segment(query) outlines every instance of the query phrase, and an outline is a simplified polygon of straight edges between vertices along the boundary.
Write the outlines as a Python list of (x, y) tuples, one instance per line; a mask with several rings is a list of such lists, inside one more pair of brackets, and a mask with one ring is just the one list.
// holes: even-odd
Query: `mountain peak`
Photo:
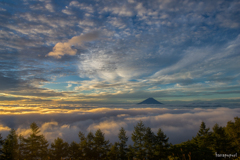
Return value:
[(147, 99), (137, 104), (162, 104), (162, 103), (158, 101), (151, 97)]

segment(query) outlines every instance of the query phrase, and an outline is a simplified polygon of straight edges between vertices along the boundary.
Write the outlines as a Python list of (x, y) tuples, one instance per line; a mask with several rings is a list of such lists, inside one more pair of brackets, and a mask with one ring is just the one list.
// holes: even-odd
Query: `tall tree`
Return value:
[(2, 136), (0, 132), (0, 160), (4, 159), (3, 158), (3, 154), (2, 147), (4, 143), (4, 139), (3, 141)]
[(127, 148), (127, 144), (126, 144), (128, 140), (128, 137), (126, 136), (126, 132), (122, 126), (118, 135), (119, 141), (118, 146), (119, 144), (119, 158), (122, 160), (127, 160), (127, 150), (128, 152)]
[(18, 137), (19, 141), (18, 155), (18, 159), (20, 160), (24, 160), (24, 154), (25, 146), (24, 137), (21, 135), (19, 135), (19, 139)]
[(40, 140), (40, 146), (39, 151), (40, 159), (43, 160), (47, 160), (49, 156), (49, 152), (48, 147), (49, 146), (48, 142), (43, 135), (41, 135)]
[(68, 155), (68, 147), (69, 147), (68, 143), (63, 141), (63, 139), (62, 139), (58, 137), (58, 138), (55, 139), (53, 143), (51, 143), (51, 159), (56, 160), (60, 160), (67, 157)]
[(107, 158), (107, 154), (109, 150), (110, 144), (109, 146), (109, 141), (107, 140), (105, 140), (104, 133), (99, 129), (95, 132), (94, 141), (94, 152), (95, 158), (96, 160), (105, 159)]
[(43, 137), (44, 136), (40, 134), (40, 130), (36, 123), (34, 122), (30, 125), (31, 133), (28, 138), (23, 138), (24, 144), (24, 148), (23, 152), (25, 159), (31, 160), (35, 160), (40, 158), (41, 156), (40, 157), (41, 147), (41, 141)]
[(199, 153), (197, 154), (205, 155), (205, 157), (211, 157), (213, 154), (212, 147), (213, 141), (212, 132), (210, 132), (210, 128), (206, 128), (206, 126), (204, 122), (202, 122), (200, 126), (200, 128), (196, 136), (197, 137), (193, 137), (192, 142), (196, 144), (198, 147), (198, 151)]
[(119, 145), (116, 141), (112, 146), (111, 144), (110, 150), (107, 154), (107, 159), (110, 160), (117, 160), (121, 159), (119, 156), (119, 149), (118, 145)]
[(144, 148), (144, 137), (146, 130), (146, 129), (142, 121), (141, 121), (139, 122), (138, 122), (136, 126), (135, 125), (134, 130), (132, 134), (132, 137), (131, 137), (134, 143), (133, 147), (134, 149), (135, 157), (138, 159), (143, 160), (145, 157), (146, 156)]
[(240, 118), (236, 117), (234, 118), (235, 122), (230, 121), (228, 122), (226, 127), (225, 129), (227, 134), (231, 140), (232, 142), (231, 147), (232, 145), (235, 149), (233, 150), (238, 153), (240, 153), (240, 146), (239, 148), (240, 144)]
[(79, 132), (80, 144), (80, 153), (82, 153), (82, 156), (84, 160), (94, 160), (94, 136), (92, 132), (89, 132), (86, 138), (82, 132)]
[(83, 158), (81, 154), (79, 144), (73, 141), (70, 145), (69, 148), (69, 152), (68, 150), (69, 154), (69, 158), (73, 160), (79, 160)]
[(11, 129), (10, 132), (7, 137), (3, 145), (3, 154), (4, 160), (17, 160), (18, 156), (18, 137), (15, 130), (13, 129)]
[(133, 160), (134, 158), (135, 153), (134, 155), (135, 150), (133, 146), (131, 145), (128, 146), (128, 150), (127, 154), (128, 160)]
[(210, 146), (212, 142), (211, 141), (212, 132), (210, 132), (210, 128), (206, 128), (206, 126), (204, 122), (202, 122), (200, 126), (200, 128), (195, 138), (193, 138), (194, 142), (201, 148), (206, 148)]
[(143, 147), (144, 145), (144, 149), (146, 153), (146, 159), (151, 160), (155, 159), (154, 158), (154, 154), (155, 144), (156, 146), (155, 142), (156, 140), (155, 135), (152, 131), (150, 127), (147, 127), (146, 130), (146, 132), (143, 138), (144, 142)]
[(166, 159), (168, 156), (168, 150), (170, 146), (170, 144), (168, 142), (169, 139), (164, 133), (161, 129), (159, 129), (156, 136), (155, 137), (155, 157), (157, 157), (157, 159)]
[(227, 135), (226, 132), (223, 127), (222, 127), (217, 124), (215, 124), (213, 128), (213, 134), (212, 136), (213, 140), (212, 147), (214, 150), (214, 152), (225, 154), (223, 153), (230, 153), (233, 149), (231, 145), (231, 143), (230, 139)]

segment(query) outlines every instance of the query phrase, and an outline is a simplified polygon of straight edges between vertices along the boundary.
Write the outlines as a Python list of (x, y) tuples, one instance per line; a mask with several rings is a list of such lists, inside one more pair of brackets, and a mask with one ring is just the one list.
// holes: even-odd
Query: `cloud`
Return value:
[(59, 42), (54, 46), (53, 51), (48, 53), (47, 56), (52, 56), (59, 59), (63, 56), (66, 55), (76, 55), (77, 51), (77, 49), (73, 49), (72, 46), (79, 46), (84, 42), (92, 41), (98, 38), (99, 36), (99, 32), (95, 31), (97, 32), (86, 33), (88, 34), (77, 36), (75, 36), (66, 42)]
[(110, 7), (104, 7), (102, 10), (102, 12), (111, 12), (112, 14), (116, 14), (120, 16), (126, 16), (128, 17), (133, 16), (133, 12), (131, 11), (132, 10), (127, 7), (129, 6), (124, 6), (124, 5), (122, 6), (118, 6), (112, 7), (114, 6)]
[[(101, 129), (105, 134), (106, 138), (111, 140), (111, 142), (118, 141), (117, 136), (121, 127), (124, 127), (129, 137), (133, 131), (135, 126), (139, 120), (142, 120), (146, 127), (151, 127), (155, 134), (160, 127), (170, 138), (170, 142), (176, 144), (192, 138), (198, 132), (201, 122), (204, 121), (208, 127), (212, 128), (217, 123), (221, 126), (226, 126), (227, 122), (234, 119), (233, 118), (239, 115), (240, 111), (238, 107), (233, 105), (228, 107), (222, 103), (221, 105), (226, 107), (216, 107), (216, 104), (212, 103), (194, 103), (196, 104), (180, 105), (171, 105), (173, 106), (164, 105), (160, 108), (154, 108), (150, 106), (146, 106), (149, 108), (143, 108), (138, 105), (131, 106), (129, 105), (111, 105), (110, 107), (100, 108), (80, 108), (80, 106), (76, 106), (71, 108), (58, 110), (62, 106), (54, 106), (56, 112), (49, 112), (44, 114), (34, 113), (10, 114), (6, 115), (1, 115), (1, 130), (0, 132), (7, 131), (12, 127), (16, 129), (18, 134), (26, 136), (30, 133), (29, 127), (30, 123), (36, 121), (41, 131), (51, 143), (56, 137), (60, 137), (69, 142), (74, 141), (79, 142), (78, 133), (80, 131), (86, 134), (90, 131), (94, 132), (98, 129)], [(45, 110), (53, 110), (44, 106)], [(41, 111), (41, 107), (36, 109)], [(132, 143), (130, 138), (128, 143)], [(18, 122), (14, 120), (18, 118)]]
[[(81, 103), (89, 101), (100, 102), (134, 102), (147, 96), (177, 100), (190, 100), (205, 99), (210, 100), (223, 99), (229, 102), (228, 98), (237, 98), (239, 93), (237, 89), (239, 84), (239, 64), (240, 59), (239, 52), (239, 7), (240, 3), (236, 0), (230, 1), (195, 1), (191, 2), (171, 0), (151, 1), (144, 1), (124, 0), (120, 2), (103, 0), (98, 2), (88, 1), (74, 1), (54, 3), (49, 0), (33, 1), (24, 0), (24, 3), (2, 3), (1, 7), (0, 58), (0, 89), (5, 95), (0, 98), (4, 103), (8, 100), (15, 103), (42, 103), (55, 103), (68, 104)], [(34, 82), (31, 80), (36, 78), (49, 80), (45, 83), (38, 81)], [(74, 81), (78, 83), (68, 87), (66, 81)], [(91, 42), (98, 38), (100, 33), (91, 33), (96, 30), (101, 31), (101, 37), (97, 41)], [(70, 76), (74, 77), (81, 76), (76, 80), (71, 80)], [(45, 58), (45, 56), (56, 58)], [(70, 92), (71, 88), (75, 92)]]
[[(9, 133), (9, 131), (12, 129), (8, 127), (1, 124), (0, 125), (0, 132), (2, 137), (6, 137)], [(1, 123), (1, 122), (0, 121), (0, 123)]]
[(46, 9), (51, 12), (54, 12), (53, 6), (49, 3), (48, 2), (45, 6)]
[(73, 14), (70, 10), (66, 9), (63, 9), (62, 12), (68, 15), (72, 15)]

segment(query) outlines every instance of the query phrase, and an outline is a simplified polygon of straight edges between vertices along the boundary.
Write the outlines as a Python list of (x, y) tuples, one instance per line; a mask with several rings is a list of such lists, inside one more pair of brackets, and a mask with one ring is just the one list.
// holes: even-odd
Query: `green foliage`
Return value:
[(127, 154), (128, 160), (133, 160), (135, 151), (134, 147), (131, 145), (128, 146), (128, 150)]
[(161, 129), (159, 129), (156, 136), (155, 137), (155, 142), (154, 140), (155, 144), (155, 157), (157, 157), (157, 159), (165, 159), (167, 158), (169, 154), (169, 150), (170, 144), (168, 142), (169, 139), (164, 133)]
[(49, 146), (48, 142), (42, 134), (39, 140), (40, 142), (39, 155), (41, 160), (43, 160), (48, 159), (49, 155), (49, 153), (48, 146)]
[(132, 137), (131, 137), (134, 143), (133, 147), (134, 149), (135, 157), (140, 160), (143, 160), (145, 158), (146, 154), (145, 150), (144, 149), (144, 138), (146, 130), (146, 129), (142, 121), (138, 122), (136, 126), (135, 125), (134, 130), (132, 134)]
[(212, 133), (210, 132), (210, 128), (206, 128), (206, 126), (204, 122), (202, 122), (200, 126), (200, 128), (195, 138), (193, 138), (194, 143), (198, 145), (198, 147), (202, 148), (206, 148), (210, 146), (212, 143)]
[(231, 140), (227, 134), (224, 128), (219, 126), (220, 125), (216, 124), (215, 125), (213, 128), (213, 132), (212, 139), (213, 139), (212, 143), (212, 147), (213, 151), (221, 154), (222, 152), (222, 154), (227, 153), (232, 153), (232, 152), (234, 148), (232, 148), (231, 144)]
[(21, 147), (22, 153), (21, 153), (24, 158), (30, 160), (35, 160), (40, 158), (47, 159), (48, 155), (48, 151), (47, 146), (48, 148), (48, 143), (44, 136), (40, 134), (40, 130), (36, 123), (34, 122), (30, 125), (31, 133), (27, 138), (21, 138), (22, 142)]
[(63, 142), (63, 139), (62, 139), (58, 137), (59, 138), (55, 139), (53, 143), (51, 143), (51, 159), (54, 160), (61, 160), (62, 158), (66, 158), (68, 155), (68, 144), (67, 142)]
[(192, 141), (187, 141), (180, 144), (172, 145), (171, 144), (170, 151), (171, 155), (170, 156), (171, 159), (176, 159), (193, 160), (214, 159), (215, 157), (213, 153), (210, 149), (206, 148), (202, 148), (197, 145), (197, 144)]
[(240, 118), (236, 117), (234, 118), (235, 122), (230, 121), (228, 122), (226, 127), (225, 129), (226, 133), (229, 137), (231, 141), (231, 144), (233, 147), (235, 152), (240, 153), (240, 146), (239, 148), (240, 144)]
[(111, 151), (109, 151), (107, 156), (108, 158), (106, 159), (111, 160), (116, 160), (121, 159), (119, 155), (120, 155), (118, 145), (119, 145), (116, 141), (113, 146), (112, 144), (110, 150)]
[(80, 144), (79, 143), (80, 147), (80, 151), (82, 154), (83, 159), (86, 160), (94, 160), (94, 149), (93, 151), (94, 145), (94, 134), (93, 136), (92, 132), (89, 132), (86, 138), (82, 132), (79, 132)]
[(126, 144), (128, 140), (128, 137), (126, 136), (126, 132), (122, 126), (118, 135), (119, 141), (118, 146), (119, 144), (119, 158), (122, 160), (127, 160), (127, 154), (128, 150), (127, 148), (127, 144)]
[(105, 159), (107, 158), (107, 154), (109, 150), (110, 144), (109, 146), (109, 141), (107, 140), (105, 140), (104, 133), (99, 129), (98, 129), (95, 134), (94, 141), (94, 151), (95, 159), (97, 160), (101, 159)]
[(19, 160), (24, 160), (24, 150), (25, 146), (24, 142), (24, 138), (21, 134), (18, 138), (19, 140), (19, 146), (18, 150), (19, 148), (18, 153), (19, 155), (18, 156)]
[(7, 137), (5, 141), (4, 142), (3, 147), (2, 151), (3, 149), (3, 159), (6, 160), (17, 160), (18, 156), (18, 137), (15, 130), (13, 129), (11, 129), (10, 132)]
[(95, 134), (94, 136), (92, 132), (89, 132), (86, 138), (82, 132), (79, 132), (80, 144), (80, 151), (82, 154), (83, 159), (88, 160), (106, 159), (107, 159), (107, 155), (109, 150), (110, 145), (108, 140), (105, 140), (104, 133), (99, 129), (98, 129)]
[(143, 136), (144, 145), (143, 143), (145, 154), (146, 152), (146, 159), (152, 160), (154, 159), (154, 155), (156, 143), (155, 142), (156, 138), (154, 134), (151, 130), (151, 128), (147, 127), (145, 133), (144, 138)]
[(2, 147), (4, 143), (4, 139), (3, 141), (2, 136), (0, 132), (0, 160), (4, 159), (3, 158), (3, 154)]
[(69, 152), (69, 158), (72, 159), (76, 160), (80, 160), (81, 155), (80, 148), (79, 144), (73, 141), (70, 145), (68, 150)]

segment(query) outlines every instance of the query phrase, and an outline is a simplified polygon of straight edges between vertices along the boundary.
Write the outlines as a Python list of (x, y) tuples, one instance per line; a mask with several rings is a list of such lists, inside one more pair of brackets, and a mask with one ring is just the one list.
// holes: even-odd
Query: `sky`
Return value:
[[(0, 0), (0, 115), (9, 117), (14, 116), (10, 124), (9, 119), (0, 118), (0, 128), (7, 130), (12, 126), (17, 127), (22, 125), (16, 125), (20, 115), (33, 117), (35, 115), (46, 117), (55, 113), (74, 114), (89, 112), (95, 113), (94, 108), (105, 108), (98, 104), (135, 104), (149, 97), (153, 97), (164, 104), (201, 103), (207, 103), (227, 106), (240, 103), (240, 0), (201, 1), (187, 0), (156, 0), (152, 1), (142, 0), (80, 0), (76, 1), (66, 0)], [(60, 122), (50, 118), (48, 122), (41, 121), (40, 125)], [(99, 124), (104, 120), (100, 120), (92, 124)], [(23, 123), (31, 120), (26, 118)], [(112, 110), (117, 110), (115, 105)]]

